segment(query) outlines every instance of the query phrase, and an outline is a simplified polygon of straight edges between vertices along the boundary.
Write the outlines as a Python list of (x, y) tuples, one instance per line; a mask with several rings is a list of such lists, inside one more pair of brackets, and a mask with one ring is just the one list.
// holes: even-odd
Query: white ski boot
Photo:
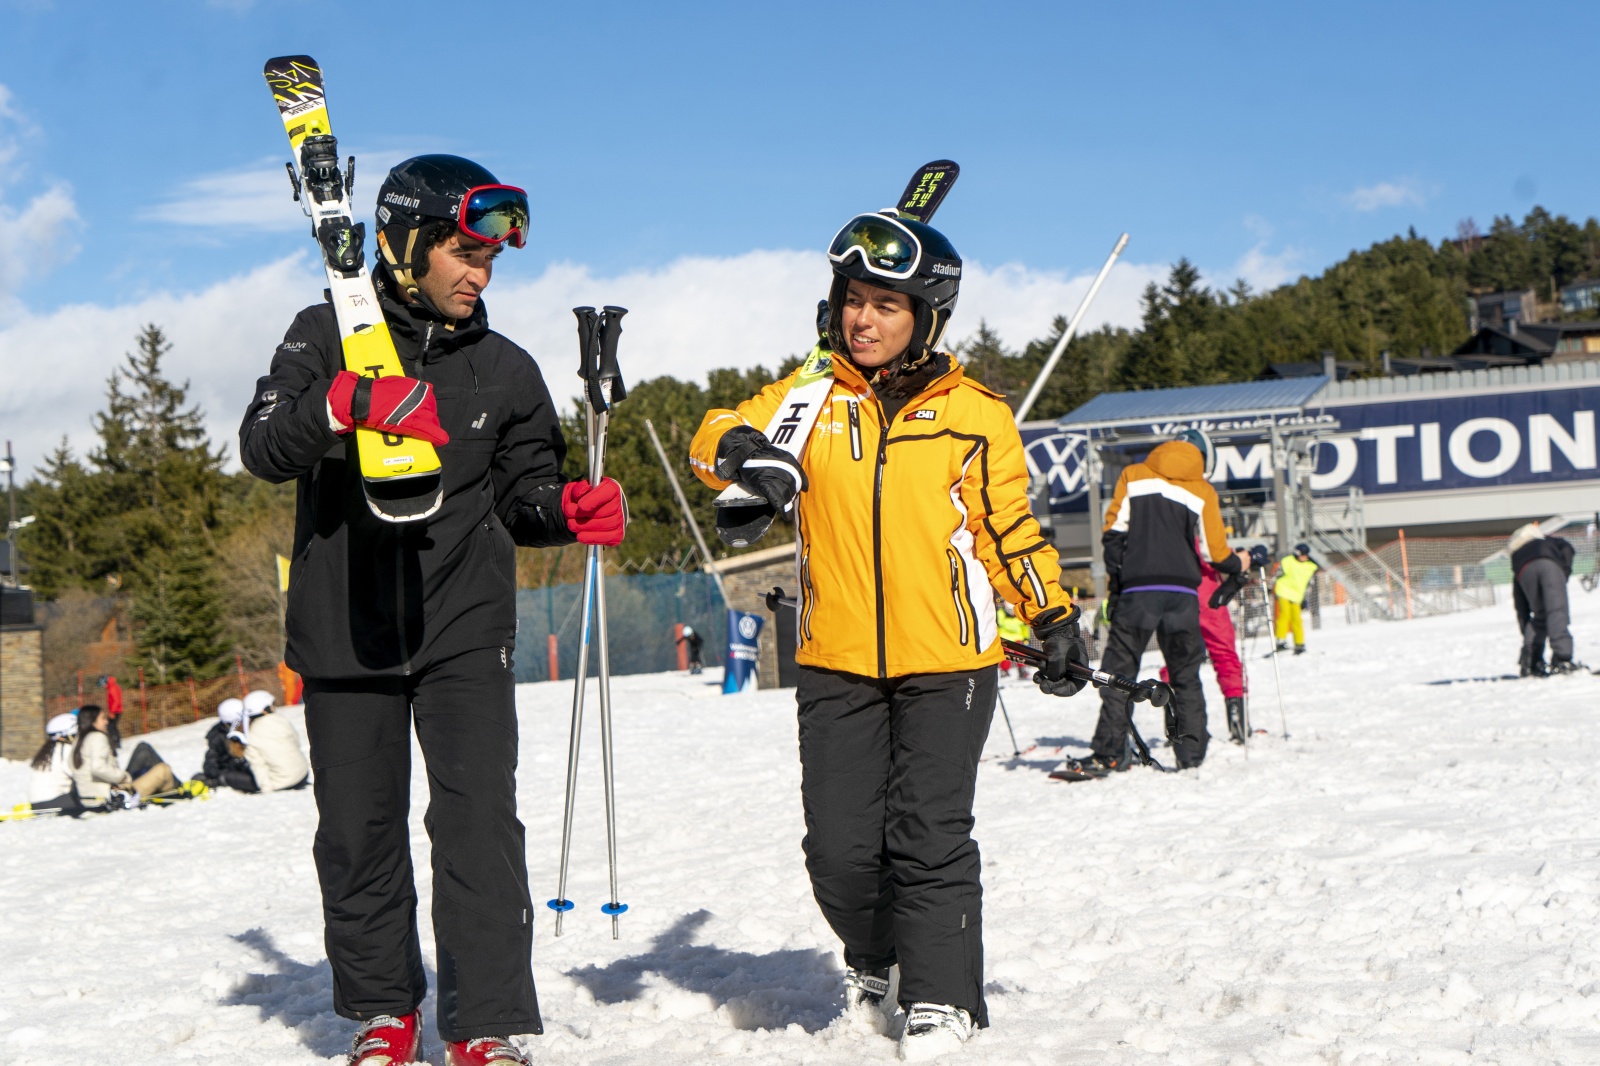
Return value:
[(928, 1061), (959, 1050), (971, 1036), (974, 1030), (974, 1024), (968, 1012), (961, 1008), (949, 1005), (916, 1002), (909, 1009), (905, 1028), (899, 1043), (899, 1055), (902, 1060), (915, 1062)]
[(878, 1029), (885, 1032), (898, 1007), (897, 1000), (899, 980), (899, 967), (895, 965), (886, 969), (866, 970), (847, 966), (844, 981), (845, 1010), (847, 1014), (855, 1013), (872, 1020)]

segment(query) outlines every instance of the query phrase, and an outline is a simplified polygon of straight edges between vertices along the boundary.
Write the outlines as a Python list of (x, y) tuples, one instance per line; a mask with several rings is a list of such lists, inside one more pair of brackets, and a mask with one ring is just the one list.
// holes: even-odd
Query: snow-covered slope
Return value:
[[(1430, 681), (1504, 674), (1517, 644), (1509, 606), (1454, 617), (1313, 631), (1308, 656), (1282, 660), (1290, 740), (1281, 739), (1270, 663), (1251, 661), (1256, 726), (1271, 729), (1246, 752), (1216, 739), (1205, 767), (1179, 776), (1135, 770), (1098, 784), (1050, 783), (1056, 747), (1078, 752), (1092, 731), (1096, 699), (1050, 700), (1014, 683), (1003, 694), (1027, 753), (1015, 760), (998, 715), (980, 777), (977, 830), (985, 861), (987, 974), (992, 1023), (960, 1058), (973, 1063), (1600, 1062), (1600, 828), (1600, 677), (1430, 685)], [(644, 675), (615, 682), (623, 900), (622, 940), (609, 939), (597, 735), (587, 739), (570, 895), (579, 904), (558, 941), (545, 910), (537, 926), (535, 968), (548, 1033), (532, 1042), (536, 1061), (609, 1064), (892, 1062), (891, 1041), (840, 1016), (838, 947), (812, 902), (802, 866), (792, 692), (724, 698), (699, 678)], [(332, 1014), (310, 845), (316, 817), (310, 792), (261, 796), (223, 793), (204, 803), (80, 820), (39, 819), (0, 826), (0, 1063), (53, 1065), (69, 1051), (123, 1066), (339, 1062), (351, 1028)], [(554, 896), (570, 685), (523, 685), (521, 796), (536, 901)], [(199, 768), (204, 723), (151, 738), (183, 776)], [(1600, 598), (1573, 587), (1579, 656), (1600, 660)], [(417, 774), (413, 845), (426, 875), (425, 786)], [(27, 769), (0, 762), (0, 801), (24, 798)], [(1149, 738), (1163, 730), (1148, 707), (1138, 721)], [(1211, 688), (1212, 732), (1224, 734), (1217, 691)]]

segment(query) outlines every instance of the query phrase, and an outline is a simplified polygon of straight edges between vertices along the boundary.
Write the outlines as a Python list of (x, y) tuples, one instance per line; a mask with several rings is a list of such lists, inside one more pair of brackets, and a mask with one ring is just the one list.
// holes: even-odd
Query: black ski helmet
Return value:
[(462, 198), (476, 187), (499, 185), (498, 179), (484, 167), (468, 159), (448, 154), (429, 154), (408, 159), (392, 168), (379, 191), (376, 213), (379, 251), (399, 285), (414, 299), (419, 297), (414, 271), (416, 258), (422, 251), (416, 246), (421, 228), (429, 221), (457, 222)]
[[(852, 279), (910, 296), (915, 317), (912, 342), (901, 358), (902, 370), (919, 367), (931, 357), (940, 342), (957, 301), (963, 261), (945, 236), (929, 225), (889, 208), (876, 214), (856, 215), (841, 229), (830, 248), (834, 277), (828, 299), (827, 341), (830, 349), (848, 357), (848, 348), (843, 332), (843, 308), (849, 283)], [(858, 223), (871, 221), (876, 217), (889, 220), (891, 226), (905, 230), (919, 247), (914, 269), (903, 277), (887, 276), (882, 269), (886, 262), (875, 264), (868, 261), (869, 250), (856, 243), (834, 251)], [(909, 256), (913, 250), (909, 240), (903, 248), (889, 247), (888, 252)]]

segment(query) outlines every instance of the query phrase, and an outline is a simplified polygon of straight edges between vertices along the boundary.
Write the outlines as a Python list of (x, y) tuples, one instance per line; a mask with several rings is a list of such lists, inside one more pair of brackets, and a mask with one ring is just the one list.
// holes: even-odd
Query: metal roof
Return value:
[(1299, 411), (1329, 382), (1327, 376), (1315, 375), (1285, 379), (1100, 394), (1060, 419), (1058, 425), (1064, 429), (1103, 428), (1179, 419), (1240, 417)]

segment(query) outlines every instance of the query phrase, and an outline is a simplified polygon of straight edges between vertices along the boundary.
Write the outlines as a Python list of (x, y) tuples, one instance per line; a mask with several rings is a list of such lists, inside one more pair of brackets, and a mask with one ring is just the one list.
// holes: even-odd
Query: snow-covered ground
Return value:
[[(1281, 740), (1271, 664), (1251, 661), (1256, 726), (1271, 729), (1246, 751), (1217, 740), (1203, 769), (1174, 776), (1139, 769), (1093, 785), (1049, 782), (1058, 747), (1079, 752), (1092, 731), (1096, 699), (1050, 700), (1014, 683), (1003, 694), (1026, 754), (1015, 760), (997, 715), (978, 789), (978, 835), (985, 859), (987, 980), (992, 1021), (960, 1058), (973, 1063), (1600, 1062), (1600, 728), (1600, 677), (1430, 685), (1432, 681), (1500, 675), (1514, 662), (1516, 637), (1509, 606), (1438, 619), (1332, 627), (1310, 634), (1311, 653), (1281, 661), (1291, 739)], [(624, 918), (619, 942), (598, 909), (607, 896), (596, 735), (587, 743), (570, 896), (580, 904), (558, 941), (541, 911), (534, 963), (547, 1034), (532, 1045), (536, 1061), (600, 1063), (829, 1063), (893, 1061), (893, 1043), (840, 1013), (838, 947), (811, 899), (803, 870), (791, 692), (722, 698), (706, 677), (641, 676), (615, 682)], [(95, 818), (0, 824), (0, 1063), (87, 1061), (140, 1065), (339, 1062), (351, 1027), (332, 1013), (312, 860), (313, 796), (302, 792), (261, 797), (224, 793), (206, 802)], [(522, 686), (522, 809), (536, 900), (554, 896), (570, 684)], [(1580, 658), (1600, 659), (1600, 598), (1572, 586)], [(204, 724), (151, 738), (182, 775), (198, 770)], [(0, 762), (0, 801), (24, 798), (26, 766)], [(421, 773), (414, 794), (414, 848), (426, 869)], [(1148, 707), (1138, 717), (1147, 737), (1162, 731)], [(1210, 689), (1213, 732), (1223, 733), (1218, 693)], [(428, 1047), (442, 1059), (429, 1017)]]

